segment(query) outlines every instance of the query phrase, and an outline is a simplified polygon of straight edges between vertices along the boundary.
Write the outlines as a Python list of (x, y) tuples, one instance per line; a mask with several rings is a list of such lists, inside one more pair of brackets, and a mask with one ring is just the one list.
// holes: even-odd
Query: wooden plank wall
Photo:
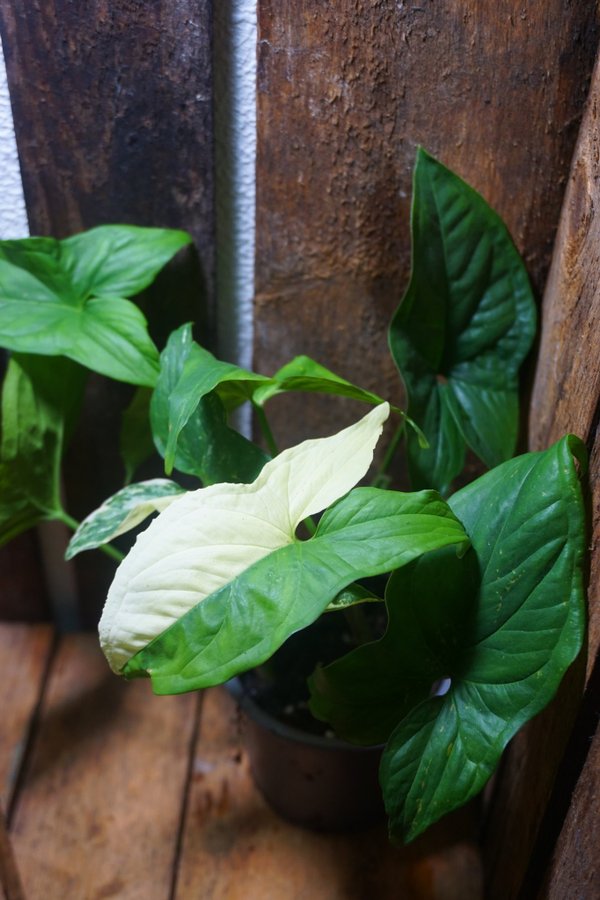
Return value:
[(600, 353), (600, 219), (600, 67), (597, 63), (568, 183), (552, 265), (543, 302), (543, 327), (531, 409), (530, 442), (533, 449), (543, 449), (570, 431), (585, 439), (589, 451), (588, 502), (591, 522), (588, 595), (589, 617), (588, 653), (571, 672), (553, 704), (514, 740), (507, 757), (504, 772), (497, 786), (497, 806), (488, 839), (487, 851), (494, 890), (492, 897), (516, 896), (519, 884), (522, 898), (534, 897), (546, 868), (545, 885), (540, 897), (593, 899), (600, 894), (599, 840), (597, 799), (600, 794), (600, 561)]
[[(211, 343), (214, 246), (211, 5), (209, 0), (147, 3), (137, 0), (80, 5), (64, 0), (49, 0), (42, 4), (19, 4), (0, 0), (0, 21), (31, 233), (62, 237), (82, 229), (109, 222), (185, 228), (193, 233), (200, 256), (182, 254), (149, 293), (144, 305), (159, 344), (174, 325), (189, 319), (203, 322), (202, 339)], [(66, 487), (72, 513), (79, 519), (122, 484), (116, 446), (121, 410), (131, 393), (96, 377), (90, 381), (87, 415), (75, 441)], [(113, 568), (91, 555), (76, 565), (83, 624), (94, 624)], [(32, 592), (28, 585), (21, 590), (20, 605)]]
[[(582, 0), (567, 5), (561, 0), (529, 5), (513, 0), (497, 4), (461, 0), (366, 4), (351, 0), (326, 5), (316, 0), (259, 0), (258, 154), (255, 361), (258, 370), (267, 372), (297, 353), (306, 352), (347, 378), (396, 398), (399, 383), (387, 358), (385, 328), (407, 282), (409, 262), (409, 207), (415, 146), (420, 143), (473, 184), (504, 217), (526, 261), (538, 292), (547, 273), (566, 177), (594, 58), (598, 23), (595, 4)], [(287, 443), (311, 432), (322, 433), (346, 420), (338, 402), (298, 400), (293, 407), (286, 397), (274, 418), (276, 433)]]
[[(410, 174), (416, 144), (424, 145), (473, 184), (504, 217), (527, 264), (539, 297), (548, 274), (557, 224), (597, 48), (599, 16), (597, 4), (550, 2), (542, 5), (461, 3), (358, 4), (349, 0), (328, 11), (314, 1), (265, 0), (259, 4), (259, 127), (255, 360), (264, 372), (299, 352), (307, 352), (350, 379), (394, 397), (396, 376), (385, 361), (385, 327), (408, 276)], [(596, 283), (598, 274), (597, 191), (596, 88), (592, 94), (569, 189), (557, 252), (544, 303), (545, 325), (531, 417), (530, 444), (543, 448), (569, 428), (585, 437), (592, 452), (592, 488), (597, 489), (598, 364)], [(581, 665), (570, 674), (555, 706), (514, 741), (498, 780), (487, 833), (488, 897), (528, 899), (536, 896), (598, 718), (592, 688), (553, 792), (554, 778), (575, 718), (585, 676)], [(567, 853), (584, 843), (588, 873), (598, 872), (591, 860), (597, 828), (580, 817), (593, 814), (595, 744), (547, 876), (550, 886), (559, 872), (572, 889), (580, 866)], [(310, 430), (326, 433), (345, 419), (327, 403), (298, 401), (290, 416), (287, 398), (275, 421), (277, 433), (290, 443)], [(596, 651), (596, 558), (592, 568), (592, 660)]]

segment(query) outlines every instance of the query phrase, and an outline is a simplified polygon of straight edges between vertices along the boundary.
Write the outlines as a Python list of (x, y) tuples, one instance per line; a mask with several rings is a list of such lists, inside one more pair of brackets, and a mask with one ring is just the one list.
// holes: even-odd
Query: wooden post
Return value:
[[(115, 4), (98, 3), (83, 9), (67, 0), (19, 5), (0, 0), (0, 22), (31, 232), (62, 237), (85, 228), (111, 222), (183, 228), (192, 233), (200, 255), (182, 253), (146, 295), (144, 305), (152, 333), (160, 347), (173, 326), (192, 320), (200, 323), (203, 342), (212, 343), (214, 239), (211, 5), (208, 0), (146, 3), (141, 0)], [(90, 382), (83, 425), (75, 438), (65, 485), (71, 513), (80, 519), (123, 484), (117, 451), (120, 414), (132, 392), (95, 377)], [(94, 624), (114, 567), (90, 556), (76, 563), (84, 624)]]
[[(600, 676), (600, 558), (597, 551), (600, 538), (600, 442), (598, 429), (600, 402), (600, 220), (596, 211), (600, 208), (600, 69), (597, 65), (566, 192), (551, 271), (544, 298), (541, 342), (530, 415), (530, 442), (532, 449), (544, 449), (567, 432), (574, 432), (586, 441), (590, 454), (587, 500), (591, 515), (590, 567), (588, 596), (590, 618), (587, 655), (572, 668), (552, 705), (515, 738), (507, 754), (503, 774), (497, 783), (495, 811), (490, 824), (487, 847), (490, 898), (535, 897), (565, 815), (566, 821), (551, 865), (562, 889), (548, 881), (542, 897), (597, 897), (600, 881), (593, 885), (589, 878), (598, 877), (595, 811), (589, 803), (599, 776), (593, 761), (598, 758), (598, 687)], [(577, 783), (573, 804), (569, 810), (571, 791)]]
[[(327, 5), (314, 0), (259, 0), (258, 148), (255, 361), (258, 370), (269, 372), (297, 353), (306, 352), (351, 380), (398, 400), (398, 379), (388, 358), (385, 331), (391, 312), (399, 302), (408, 278), (411, 175), (416, 145), (421, 144), (474, 185), (505, 218), (539, 291), (547, 272), (566, 177), (595, 54), (597, 16), (593, 3), (550, 0), (544, 4), (455, 2), (358, 3), (352, 0)], [(287, 442), (335, 429), (344, 421), (339, 402), (287, 398), (272, 403), (275, 431)]]

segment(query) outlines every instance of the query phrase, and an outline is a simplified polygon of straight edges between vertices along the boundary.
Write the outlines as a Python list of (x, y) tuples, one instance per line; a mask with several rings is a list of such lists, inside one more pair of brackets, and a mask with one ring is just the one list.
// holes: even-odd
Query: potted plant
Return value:
[[(175, 693), (220, 684), (270, 661), (292, 636), (297, 643), (316, 621), (342, 619), (365, 641), (309, 675), (310, 711), (339, 737), (362, 746), (385, 744), (379, 775), (392, 835), (408, 841), (481, 790), (514, 733), (549, 702), (582, 645), (585, 627), (582, 570), (586, 535), (580, 481), (586, 467), (581, 440), (569, 435), (545, 452), (517, 455), (518, 371), (535, 335), (535, 309), (524, 267), (500, 219), (472, 189), (422, 150), (415, 168), (412, 215), (413, 261), (410, 285), (390, 325), (390, 349), (408, 393), (408, 410), (398, 409), (306, 357), (298, 357), (269, 377), (220, 361), (193, 340), (190, 324), (179, 327), (159, 355), (148, 337), (142, 316), (129, 300), (188, 238), (180, 232), (149, 232), (99, 229), (58, 243), (42, 239), (0, 244), (0, 341), (13, 352), (4, 389), (2, 457), (6, 503), (1, 534), (6, 538), (42, 516), (73, 524), (59, 503), (56, 472), (76, 397), (73, 363), (82, 363), (107, 375), (152, 388), (149, 424), (167, 476), (176, 471), (199, 479), (202, 487), (187, 491), (172, 477), (126, 485), (76, 528), (67, 555), (105, 545), (158, 512), (117, 569), (100, 624), (101, 642), (112, 669), (128, 678), (150, 676), (156, 694)], [(337, 435), (309, 440), (278, 454), (265, 411), (272, 396), (290, 391), (321, 392), (355, 399), (373, 408)], [(229, 426), (228, 415), (245, 401), (252, 404), (265, 441), (256, 444)], [(391, 490), (386, 469), (401, 438), (406, 448), (413, 492)], [(383, 427), (390, 416), (397, 422), (393, 438), (372, 486), (357, 486), (367, 476)], [(452, 484), (462, 470), (467, 446), (491, 470), (452, 494)], [(366, 609), (385, 619), (384, 630), (376, 635)], [(383, 578), (383, 589), (365, 579)], [(40, 328), (52, 322), (50, 337)]]

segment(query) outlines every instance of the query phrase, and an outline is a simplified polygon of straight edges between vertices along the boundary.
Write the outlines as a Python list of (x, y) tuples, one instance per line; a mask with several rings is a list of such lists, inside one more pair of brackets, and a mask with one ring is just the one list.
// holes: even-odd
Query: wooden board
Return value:
[[(590, 618), (587, 664), (583, 657), (568, 674), (553, 704), (513, 740), (506, 759), (502, 778), (498, 780), (494, 810), (486, 843), (490, 898), (531, 897), (537, 891), (566, 809), (589, 745), (590, 721), (576, 722), (585, 685), (591, 693), (598, 688), (589, 681), (597, 663), (600, 644), (600, 559), (598, 553), (600, 530), (600, 442), (598, 438), (598, 415), (600, 392), (600, 252), (600, 227), (596, 211), (600, 204), (598, 150), (598, 102), (600, 98), (600, 70), (596, 70), (568, 184), (553, 263), (544, 300), (542, 335), (531, 410), (530, 441), (533, 449), (544, 449), (569, 430), (583, 437), (591, 452), (587, 497), (592, 529), (588, 598)], [(597, 723), (597, 708), (591, 723), (592, 734)]]
[(27, 625), (12, 623), (0, 623), (0, 709), (2, 713), (2, 724), (0, 730), (0, 810), (10, 811), (14, 791), (26, 752), (31, 730), (31, 724), (42, 693), (45, 675), (52, 649), (53, 629), (45, 625)]
[(594, 738), (555, 850), (541, 895), (548, 900), (562, 900), (575, 897), (579, 900), (596, 900), (600, 894), (600, 859), (598, 851), (600, 846), (600, 817), (599, 813), (600, 791), (600, 731)]
[(247, 759), (240, 745), (240, 737), (234, 702), (221, 688), (206, 693), (186, 817), (176, 896), (179, 900), (200, 897), (204, 900), (290, 900), (347, 900), (372, 897), (378, 900), (438, 898), (442, 900), (479, 900), (481, 893), (480, 868), (475, 843), (464, 836), (464, 823), (450, 822), (427, 839), (406, 850), (390, 847), (384, 825), (350, 836), (313, 833), (284, 822), (271, 811), (254, 786), (249, 775)]
[(38, 621), (50, 618), (50, 607), (44, 581), (44, 575), (36, 533), (31, 530), (15, 538), (11, 543), (0, 548), (0, 621)]
[[(327, 5), (314, 0), (259, 0), (259, 55), (255, 365), (267, 373), (297, 353), (309, 353), (347, 378), (395, 398), (399, 383), (387, 358), (385, 330), (392, 311), (399, 302), (408, 277), (411, 174), (416, 144), (422, 144), (474, 185), (505, 218), (539, 291), (547, 271), (566, 177), (595, 54), (598, 24), (596, 3), (551, 1), (542, 4), (461, 2), (360, 4), (353, 0)], [(291, 403), (287, 397), (272, 404), (275, 430), (284, 444), (331, 430), (356, 413), (342, 406), (304, 398)]]
[(125, 683), (110, 672), (93, 635), (74, 635), (63, 638), (50, 677), (37, 738), (13, 820), (12, 833), (18, 864), (28, 900), (73, 897), (168, 900), (178, 844), (179, 821), (187, 784), (190, 744), (196, 721), (197, 696), (154, 698), (147, 682)]
[[(186, 321), (197, 321), (203, 341), (213, 341), (214, 209), (211, 5), (208, 0), (146, 3), (136, 0), (115, 4), (100, 2), (82, 9), (67, 0), (53, 0), (35, 5), (0, 0), (0, 23), (31, 233), (62, 237), (85, 228), (113, 222), (186, 229), (192, 233), (200, 255), (185, 250), (161, 275), (142, 301), (155, 340), (161, 348), (170, 329)], [(90, 384), (83, 423), (76, 436), (67, 469), (66, 492), (69, 512), (79, 520), (122, 486), (122, 469), (117, 455), (121, 413), (132, 392), (96, 378)], [(75, 561), (82, 604), (80, 625), (95, 625), (111, 576), (111, 567), (88, 556)]]

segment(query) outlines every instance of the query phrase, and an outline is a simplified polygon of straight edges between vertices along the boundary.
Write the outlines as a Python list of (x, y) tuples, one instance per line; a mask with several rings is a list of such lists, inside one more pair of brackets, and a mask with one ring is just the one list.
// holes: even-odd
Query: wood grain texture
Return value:
[[(587, 502), (591, 521), (590, 566), (588, 592), (589, 626), (587, 660), (583, 658), (570, 670), (553, 704), (514, 739), (507, 754), (502, 777), (498, 780), (494, 813), (488, 833), (487, 856), (491, 899), (534, 895), (562, 821), (571, 788), (575, 785), (589, 745), (589, 721), (578, 722), (581, 699), (598, 689), (592, 674), (597, 667), (600, 644), (600, 561), (598, 550), (600, 535), (600, 442), (598, 432), (598, 414), (600, 395), (600, 289), (600, 226), (597, 216), (600, 200), (599, 178), (598, 107), (600, 96), (600, 69), (596, 68), (568, 183), (552, 266), (543, 302), (542, 333), (531, 408), (530, 441), (532, 449), (544, 449), (568, 431), (576, 433), (586, 441), (590, 452), (590, 469), (587, 483)], [(596, 704), (590, 729), (593, 734), (600, 710)]]
[(196, 696), (159, 698), (152, 696), (148, 682), (125, 683), (110, 672), (93, 635), (75, 635), (64, 637), (52, 670), (41, 717), (41, 724), (13, 820), (12, 835), (17, 859), (28, 900), (52, 900), (64, 897), (166, 900), (169, 896), (181, 812), (187, 781), (190, 742), (195, 726)]
[(421, 841), (405, 851), (390, 846), (383, 826), (353, 835), (316, 834), (285, 823), (270, 810), (250, 780), (246, 756), (240, 747), (240, 736), (234, 703), (222, 688), (206, 692), (187, 812), (176, 896), (180, 900), (201, 896), (205, 900), (288, 900), (359, 900), (363, 898), (418, 900), (433, 898), (448, 900), (478, 900), (481, 895), (480, 869), (476, 847), (457, 826), (456, 820), (428, 841)]
[[(409, 207), (415, 146), (420, 143), (480, 190), (506, 220), (539, 291), (547, 271), (565, 182), (595, 53), (598, 21), (596, 4), (555, 0), (542, 4), (462, 2), (432, 3), (361, 3), (351, 0), (328, 6), (313, 0), (260, 0), (259, 11), (258, 145), (255, 362), (258, 369), (268, 372), (296, 353), (307, 352), (350, 379), (380, 391), (397, 382), (386, 356), (385, 328), (407, 282), (409, 261)], [(310, 431), (320, 434), (343, 418), (312, 399), (275, 412), (275, 428), (291, 442)]]
[(579, 900), (595, 900), (600, 894), (600, 858), (597, 851), (600, 846), (600, 817), (598, 813), (600, 801), (600, 732), (597, 732), (592, 743), (553, 856), (540, 897), (546, 900), (563, 900), (570, 897)]
[[(214, 208), (211, 5), (208, 0), (146, 3), (141, 0), (123, 0), (116, 4), (104, 0), (82, 7), (67, 0), (51, 0), (20, 5), (0, 0), (0, 23), (31, 233), (62, 237), (85, 228), (111, 222), (183, 228), (192, 233), (199, 251), (184, 250), (161, 274), (142, 302), (154, 338), (161, 348), (170, 329), (186, 321), (197, 321), (204, 342), (213, 342)], [(79, 519), (122, 485), (117, 449), (120, 414), (130, 395), (126, 388), (92, 380), (82, 427), (75, 438), (65, 490), (71, 512)], [(94, 625), (113, 571), (104, 562), (85, 559), (76, 562), (82, 606), (81, 625)]]
[(15, 861), (12, 845), (5, 823), (4, 814), (0, 806), (0, 900), (26, 900), (22, 887), (20, 876)]
[(210, 7), (209, 2), (145, 3), (140, 0), (122, 0), (116, 5), (103, 0), (87, 7), (84, 16), (79, 6), (65, 0), (19, 5), (0, 2), (0, 21), (28, 211), (32, 230), (63, 237), (77, 230), (112, 221), (169, 227), (187, 227), (196, 237), (206, 273), (212, 273), (213, 245), (212, 102)]
[(45, 585), (43, 568), (36, 532), (31, 531), (21, 535), (0, 549), (0, 621), (38, 621), (47, 620), (51, 617), (50, 604)]
[(6, 811), (10, 809), (16, 784), (28, 746), (31, 724), (43, 690), (44, 678), (52, 649), (53, 629), (47, 625), (28, 625), (12, 623), (0, 623), (0, 704), (1, 716), (0, 739), (0, 807)]

